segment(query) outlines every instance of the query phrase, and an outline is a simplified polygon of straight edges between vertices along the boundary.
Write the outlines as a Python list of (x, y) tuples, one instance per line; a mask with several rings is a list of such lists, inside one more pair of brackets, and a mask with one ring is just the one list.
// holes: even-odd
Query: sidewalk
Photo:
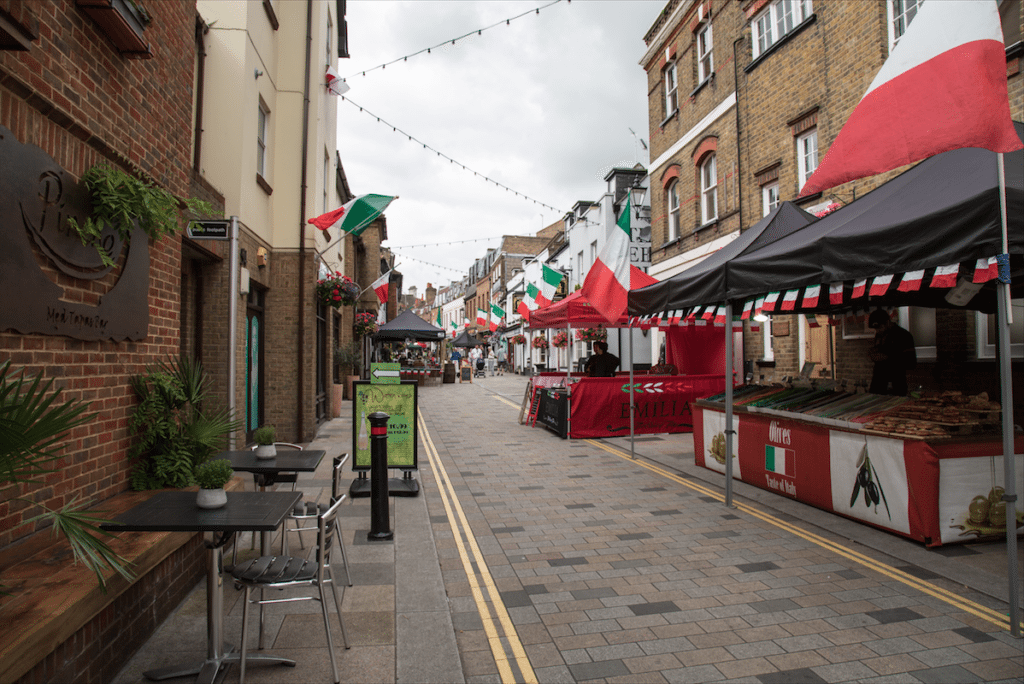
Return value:
[[(1007, 613), (1005, 545), (992, 543), (945, 547), (934, 550), (736, 482), (732, 510), (719, 501), (723, 485), (716, 473), (694, 466), (690, 435), (641, 436), (635, 442), (638, 461), (629, 461), (629, 438), (571, 441), (517, 423), (526, 378), (508, 375), (475, 379), (475, 383), (420, 387), (420, 496), (392, 498), (394, 542), (368, 543), (369, 499), (359, 499), (344, 508), (344, 533), (355, 586), (347, 589), (342, 606), (351, 650), (337, 650), (343, 682), (641, 681), (646, 682), (1019, 682), (1024, 671), (1023, 644), (993, 622)], [(250, 682), (329, 682), (331, 671), (317, 603), (305, 602), (270, 608), (268, 651), (298, 660), (296, 668), (252, 667), (246, 674)], [(115, 681), (142, 682), (141, 671), (205, 654), (205, 587), (202, 582)], [(337, 453), (351, 448), (351, 415), (327, 423), (311, 446)], [(225, 582), (225, 641), (238, 642), (241, 611), (237, 593)], [(309, 496), (329, 494), (329, 458), (314, 475), (300, 475), (299, 486)], [(237, 667), (231, 667), (223, 681), (238, 681)]]

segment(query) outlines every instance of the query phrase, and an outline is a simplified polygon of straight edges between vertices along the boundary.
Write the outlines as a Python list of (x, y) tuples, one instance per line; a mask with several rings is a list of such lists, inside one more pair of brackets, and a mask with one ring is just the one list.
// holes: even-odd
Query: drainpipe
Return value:
[[(744, 35), (733, 42), (734, 90), (736, 97), (736, 153), (737, 151), (736, 163), (737, 171), (736, 176), (737, 198), (737, 207), (739, 214), (740, 231), (742, 228), (743, 220), (742, 173), (742, 166), (741, 164), (742, 154), (740, 142), (741, 134), (740, 97), (739, 98), (740, 85), (738, 80), (737, 65), (738, 62), (736, 50), (738, 44), (744, 40)], [(731, 320), (726, 323), (731, 326)]]
[(298, 366), (297, 401), (296, 411), (297, 441), (303, 441), (303, 435), (305, 396), (305, 382), (304, 375), (306, 371), (305, 354), (305, 321), (304, 308), (306, 304), (305, 272), (306, 262), (306, 250), (305, 243), (306, 227), (305, 218), (306, 214), (307, 172), (311, 60), (312, 24), (313, 0), (307, 0), (307, 18), (302, 138), (300, 211), (299, 224), (299, 275), (297, 308)]

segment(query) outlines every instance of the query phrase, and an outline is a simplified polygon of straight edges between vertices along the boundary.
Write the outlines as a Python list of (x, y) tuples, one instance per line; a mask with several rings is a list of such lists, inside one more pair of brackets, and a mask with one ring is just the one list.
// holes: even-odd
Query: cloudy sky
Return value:
[[(500, 244), (501, 235), (531, 235), (560, 218), (578, 200), (597, 200), (605, 191), (604, 174), (614, 166), (648, 165), (648, 154), (630, 131), (647, 141), (646, 75), (638, 63), (645, 50), (643, 37), (665, 4), (665, 0), (542, 0), (520, 1), (348, 0), (347, 11), (350, 59), (339, 60), (338, 71), (352, 87), (339, 105), (338, 146), (352, 192), (399, 195), (387, 211), (389, 245), (396, 252), (405, 287), (440, 286), (462, 277), (476, 258)], [(447, 42), (446, 46), (382, 68), (378, 66)], [(452, 45), (449, 41), (469, 33), (473, 35)]]

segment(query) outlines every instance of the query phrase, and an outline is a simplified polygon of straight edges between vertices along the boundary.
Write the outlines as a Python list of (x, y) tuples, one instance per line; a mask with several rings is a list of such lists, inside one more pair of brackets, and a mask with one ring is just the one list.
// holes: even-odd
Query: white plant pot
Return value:
[(270, 459), (275, 458), (277, 453), (275, 445), (271, 444), (267, 445), (258, 445), (254, 452), (257, 459)]
[(197, 506), (204, 509), (215, 509), (226, 505), (227, 501), (226, 491), (222, 488), (217, 489), (200, 489), (197, 494)]

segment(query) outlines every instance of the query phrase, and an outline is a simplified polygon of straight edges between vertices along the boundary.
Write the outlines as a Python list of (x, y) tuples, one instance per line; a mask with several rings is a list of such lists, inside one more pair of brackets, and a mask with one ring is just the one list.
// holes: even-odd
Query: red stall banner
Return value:
[[(694, 419), (689, 405), (695, 400), (724, 391), (724, 375), (670, 376), (643, 375), (634, 377), (633, 388), (635, 409), (634, 434), (659, 434), (692, 432)], [(628, 375), (610, 378), (586, 378), (572, 385), (569, 438), (597, 438), (615, 436), (628, 436), (630, 432), (630, 385)]]

